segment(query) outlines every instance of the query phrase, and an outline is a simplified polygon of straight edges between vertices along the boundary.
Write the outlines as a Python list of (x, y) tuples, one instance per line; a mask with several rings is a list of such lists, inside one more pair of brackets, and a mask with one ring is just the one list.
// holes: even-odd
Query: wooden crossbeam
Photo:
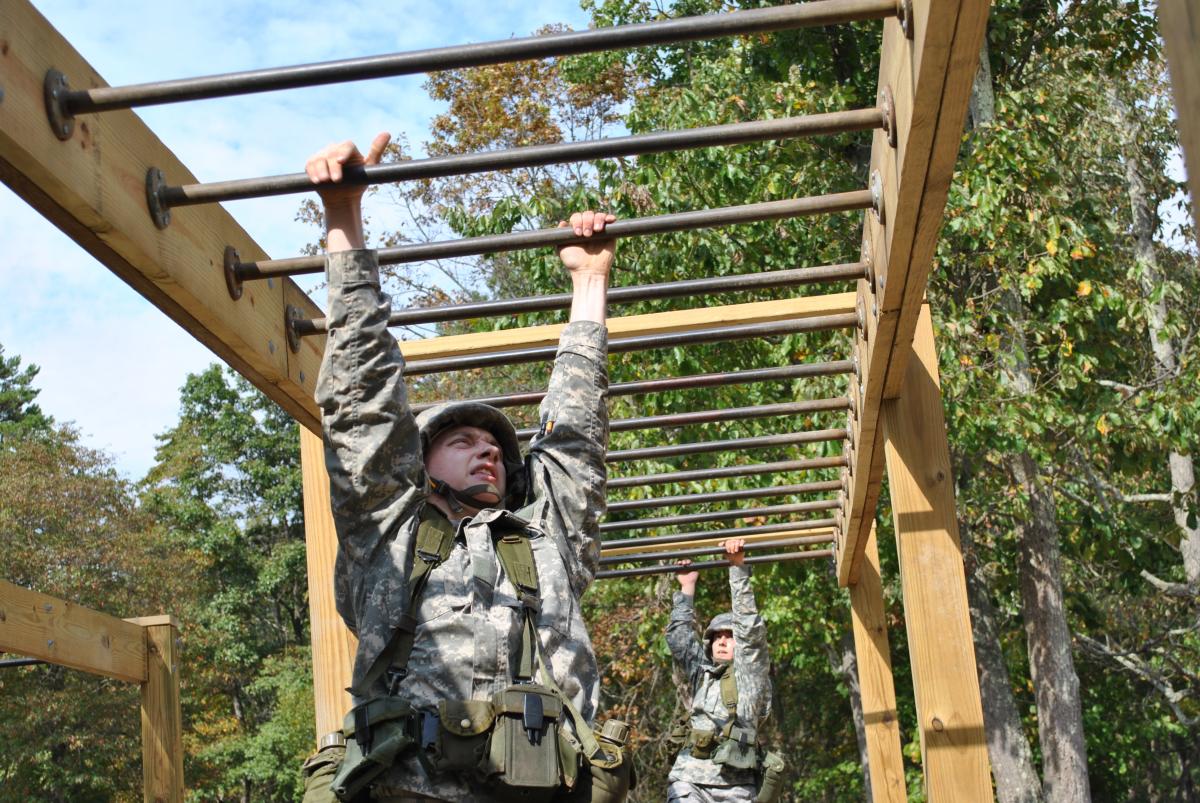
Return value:
[(145, 630), (139, 624), (127, 621), (0, 580), (0, 652), (10, 652), (128, 682), (143, 683), (147, 678), (147, 655)]
[[(321, 312), (291, 280), (276, 280), (247, 284), (239, 301), (230, 297), (222, 272), (225, 246), (235, 247), (244, 259), (265, 259), (267, 255), (220, 205), (208, 205), (175, 210), (170, 226), (160, 232), (149, 214), (144, 186), (149, 168), (155, 167), (186, 183), (196, 179), (132, 111), (118, 111), (78, 118), (71, 138), (61, 142), (51, 129), (43, 99), (43, 82), (51, 67), (63, 73), (73, 89), (107, 85), (83, 58), (26, 0), (8, 0), (0, 5), (0, 32), (3, 100), (0, 104), (0, 179), (81, 246), (309, 428), (318, 428), (319, 416), (313, 395), (324, 337), (306, 338), (298, 355), (289, 351), (285, 330), (285, 307), (297, 306), (306, 317), (320, 317)], [(124, 351), (134, 353), (137, 344), (130, 343)]]
[(890, 89), (896, 109), (897, 145), (891, 148), (884, 132), (875, 131), (870, 169), (881, 178), (884, 220), (867, 213), (863, 247), (873, 261), (875, 281), (859, 280), (858, 301), (865, 323), (855, 346), (860, 368), (858, 413), (853, 422), (855, 444), (837, 548), (837, 575), (842, 586), (854, 583), (876, 507), (883, 462), (879, 413), (881, 402), (899, 394), (925, 289), (960, 141), (988, 12), (988, 0), (913, 0), (911, 41), (896, 20), (885, 20), (879, 79), (880, 93)]
[[(729, 305), (609, 318), (607, 324), (609, 339), (675, 332), (731, 325), (775, 322), (855, 312), (855, 293), (840, 293)], [(401, 342), (401, 350), (407, 360), (431, 359), (552, 345), (558, 342), (564, 323), (487, 332), (481, 332)]]

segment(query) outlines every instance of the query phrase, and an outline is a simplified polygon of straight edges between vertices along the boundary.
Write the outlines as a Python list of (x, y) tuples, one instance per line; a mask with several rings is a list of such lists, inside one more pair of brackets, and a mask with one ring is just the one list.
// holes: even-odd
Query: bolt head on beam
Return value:
[(235, 268), (240, 262), (240, 256), (237, 250), (231, 246), (226, 246), (224, 253), (223, 266), (224, 274), (228, 292), (233, 300), (239, 300), (243, 292), (243, 284)]
[(896, 113), (894, 98), (890, 85), (885, 85), (880, 94), (880, 109), (883, 119), (883, 129), (890, 147), (896, 148), (898, 140)]
[(67, 109), (65, 103), (65, 97), (70, 88), (67, 80), (64, 74), (57, 70), (52, 69), (47, 71), (44, 79), (43, 88), (44, 99), (48, 118), (52, 130), (57, 138), (62, 141), (68, 141), (73, 135), (75, 123), (74, 117)]
[(880, 225), (886, 225), (887, 220), (885, 212), (884, 203), (883, 181), (880, 173), (877, 169), (872, 171), (870, 178), (870, 183), (869, 187), (872, 198), (872, 209)]
[(147, 203), (150, 214), (157, 228), (161, 230), (167, 228), (171, 221), (171, 209), (162, 203), (161, 193), (165, 185), (165, 179), (161, 169), (151, 167), (147, 172), (145, 185), (146, 189)]

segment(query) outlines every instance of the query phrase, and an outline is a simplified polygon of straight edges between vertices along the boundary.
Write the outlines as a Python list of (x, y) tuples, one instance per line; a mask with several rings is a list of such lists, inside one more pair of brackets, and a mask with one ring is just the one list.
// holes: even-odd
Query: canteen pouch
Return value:
[(332, 791), (331, 782), (343, 761), (345, 753), (345, 746), (335, 745), (323, 749), (309, 757), (303, 764), (304, 788), (303, 803), (336, 803), (337, 799)]
[(495, 720), (486, 769), (488, 778), (508, 789), (501, 794), (524, 801), (549, 801), (560, 788), (559, 722), (563, 708), (559, 698), (546, 687), (536, 684), (517, 684), (508, 687), (494, 696)]
[(584, 758), (588, 772), (581, 772), (574, 788), (555, 799), (555, 803), (624, 803), (630, 790), (637, 786), (631, 755), (625, 743), (629, 729), (626, 724), (617, 720), (608, 720), (597, 736), (597, 741), (603, 752), (603, 758), (594, 761)]
[(699, 759), (708, 759), (712, 756), (718, 741), (718, 732), (711, 730), (692, 729), (688, 741), (689, 752), (692, 756)]
[(431, 773), (444, 772), (474, 773), (485, 767), (488, 760), (489, 742), (495, 718), (495, 709), (491, 702), (484, 700), (466, 700), (462, 701), (441, 701), (438, 705), (436, 740), (431, 744), (422, 744), (421, 759)]
[(775, 803), (782, 794), (786, 764), (782, 756), (773, 752), (766, 752), (760, 767), (759, 790), (753, 803)]
[(407, 701), (389, 696), (372, 698), (349, 711), (344, 720), (343, 733), (346, 738), (345, 757), (330, 785), (338, 800), (349, 803), (373, 781), (393, 764), (401, 753), (415, 744), (413, 721), (414, 713)]
[(729, 736), (721, 740), (712, 754), (713, 763), (731, 768), (756, 770), (758, 766), (758, 751), (755, 739), (747, 732), (739, 728), (735, 727), (730, 729)]

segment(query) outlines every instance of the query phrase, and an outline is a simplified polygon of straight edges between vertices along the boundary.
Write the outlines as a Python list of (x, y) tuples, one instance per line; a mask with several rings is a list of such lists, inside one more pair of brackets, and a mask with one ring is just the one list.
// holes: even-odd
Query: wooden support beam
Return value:
[(147, 666), (146, 679), (141, 688), (141, 721), (144, 791), (144, 803), (184, 803), (183, 756), (179, 674), (179, 640), (178, 625), (171, 616), (143, 620), (147, 647)]
[(223, 276), (223, 249), (232, 245), (244, 259), (263, 259), (268, 256), (218, 204), (176, 209), (170, 227), (159, 231), (148, 212), (145, 189), (148, 170), (154, 166), (177, 181), (192, 182), (195, 178), (131, 110), (79, 117), (70, 139), (61, 142), (51, 129), (43, 99), (43, 83), (48, 69), (60, 70), (74, 89), (106, 86), (105, 82), (64, 38), (25, 0), (7, 0), (0, 5), (0, 86), (0, 179), (81, 246), (310, 429), (319, 429), (319, 413), (312, 398), (324, 337), (305, 338), (300, 354), (290, 352), (285, 332), (285, 304), (298, 306), (306, 318), (323, 314), (291, 280), (248, 283), (240, 300), (231, 299)]
[(0, 652), (10, 652), (128, 682), (141, 683), (146, 680), (147, 649), (144, 629), (136, 624), (0, 580)]
[(879, 176), (884, 212), (882, 220), (867, 212), (863, 246), (873, 263), (875, 282), (859, 281), (858, 303), (865, 325), (859, 334), (856, 350), (860, 370), (858, 411), (853, 423), (855, 447), (844, 514), (845, 528), (839, 533), (837, 571), (840, 585), (853, 584), (875, 510), (883, 465), (878, 424), (881, 402), (899, 393), (945, 207), (987, 19), (989, 0), (912, 0), (912, 39), (908, 39), (896, 20), (885, 20), (878, 91), (891, 93), (896, 110), (896, 147), (891, 147), (884, 131), (875, 131), (870, 170)]
[(316, 731), (316, 739), (341, 729), (344, 715), (352, 706), (350, 695), (345, 691), (351, 684), (352, 665), (357, 642), (336, 611), (333, 581), (337, 542), (331, 511), (329, 480), (325, 467), (322, 438), (301, 427), (300, 437), (307, 557)]
[(864, 549), (864, 559), (857, 583), (850, 587), (852, 622), (871, 782), (870, 796), (873, 803), (906, 803), (907, 794), (901, 749), (900, 732), (894, 687), (875, 527), (872, 525)]
[(918, 324), (902, 395), (884, 404), (883, 421), (888, 477), (897, 543), (927, 798), (932, 803), (970, 803), (993, 800), (964, 570), (955, 510), (951, 469), (930, 314), (925, 305)]
[(1163, 39), (1169, 67), (1176, 112), (1180, 143), (1184, 154), (1196, 230), (1200, 232), (1200, 6), (1193, 0), (1159, 0), (1158, 7), (1160, 33)]
[[(685, 331), (731, 325), (775, 322), (855, 312), (855, 293), (840, 293), (704, 308), (700, 308), (622, 317), (608, 318), (607, 325), (610, 339)], [(553, 324), (487, 332), (482, 332), (400, 342), (402, 352), (407, 360), (435, 359), (557, 344), (565, 324)]]

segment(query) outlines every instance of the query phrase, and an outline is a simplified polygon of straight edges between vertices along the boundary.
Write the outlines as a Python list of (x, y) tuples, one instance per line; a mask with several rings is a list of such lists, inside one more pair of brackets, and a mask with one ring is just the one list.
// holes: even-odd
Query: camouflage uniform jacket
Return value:
[[(771, 687), (765, 622), (759, 616), (750, 582), (749, 567), (730, 566), (729, 571), (735, 645), (733, 668), (737, 689), (736, 724), (755, 733), (770, 712)], [(692, 729), (720, 731), (728, 721), (728, 712), (721, 698), (720, 683), (721, 666), (713, 662), (697, 635), (692, 596), (676, 591), (666, 637), (673, 656), (688, 678), (693, 698), (689, 724)], [(678, 755), (669, 776), (670, 781), (685, 781), (702, 786), (731, 786), (755, 783), (753, 770), (726, 769), (710, 760), (693, 757), (685, 746)]]
[[(418, 431), (407, 401), (401, 352), (387, 328), (391, 300), (380, 290), (377, 259), (372, 250), (331, 253), (327, 262), (329, 288), (328, 337), (315, 398), (321, 406), (333, 513), (339, 543), (335, 571), (335, 592), (338, 611), (359, 640), (352, 688), (356, 701), (383, 691), (381, 682), (370, 689), (361, 688), (365, 673), (389, 641), (410, 604), (407, 580), (413, 561), (415, 536), (428, 485)], [(541, 408), (542, 429), (530, 447), (530, 527), (542, 601), (536, 624), (541, 646), (555, 681), (590, 723), (598, 703), (599, 669), (578, 602), (594, 578), (600, 551), (599, 520), (605, 509), (607, 422), (607, 329), (600, 323), (575, 321), (564, 329), (547, 394)], [(512, 682), (512, 661), (519, 653), (522, 623), (520, 603), (494, 552), (489, 525), (509, 512), (488, 509), (460, 523), (451, 556), (432, 571), (417, 606), (415, 644), (399, 694), (418, 708), (433, 708), (444, 699), (487, 699)], [(389, 794), (413, 792), (453, 801), (488, 799), (456, 778), (429, 778), (411, 755), (385, 776)]]

